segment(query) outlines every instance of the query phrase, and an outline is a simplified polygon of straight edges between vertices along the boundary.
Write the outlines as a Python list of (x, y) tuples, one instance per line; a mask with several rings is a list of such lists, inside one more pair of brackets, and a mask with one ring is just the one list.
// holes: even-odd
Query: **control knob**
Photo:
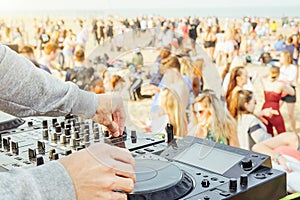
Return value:
[(248, 158), (244, 158), (241, 162), (242, 168), (244, 171), (248, 171), (252, 170), (253, 165), (252, 160)]
[(246, 187), (248, 183), (248, 178), (247, 174), (241, 174), (240, 179), (240, 184), (242, 187)]
[(229, 182), (229, 189), (231, 192), (235, 192), (237, 189), (237, 179), (235, 178), (231, 178)]

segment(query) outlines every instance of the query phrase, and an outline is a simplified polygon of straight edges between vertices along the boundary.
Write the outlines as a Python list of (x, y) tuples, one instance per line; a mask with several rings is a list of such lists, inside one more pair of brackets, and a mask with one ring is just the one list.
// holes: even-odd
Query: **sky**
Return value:
[(206, 7), (210, 7), (217, 6), (215, 7), (250, 6), (266, 6), (270, 5), (279, 6), (291, 6), (300, 7), (300, 0), (237, 0), (46, 0), (1, 0), (0, 11), (19, 10), (57, 10), (59, 9), (64, 10), (68, 9), (73, 10), (91, 10), (106, 9), (110, 10), (112, 9), (145, 8), (149, 9), (154, 8), (185, 8)]

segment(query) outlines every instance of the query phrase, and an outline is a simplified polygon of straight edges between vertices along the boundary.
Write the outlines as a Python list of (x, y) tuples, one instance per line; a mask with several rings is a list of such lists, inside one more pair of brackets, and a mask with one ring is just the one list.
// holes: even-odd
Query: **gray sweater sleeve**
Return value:
[[(80, 90), (75, 84), (62, 82), (44, 71), (35, 67), (31, 62), (14, 52), (4, 45), (0, 45), (0, 110), (18, 116), (32, 116), (36, 115), (59, 116), (70, 113), (87, 118), (91, 118), (95, 114), (98, 103), (97, 96), (93, 93)], [(29, 169), (18, 169), (8, 172), (0, 173), (0, 199), (62, 199), (66, 200), (71, 199), (76, 199), (75, 190), (71, 180), (67, 172), (60, 162), (51, 162), (41, 166)]]
[(17, 200), (21, 199), (26, 200), (75, 200), (76, 196), (72, 181), (62, 165), (62, 164), (57, 161), (52, 161), (48, 163), (39, 167), (32, 168), (28, 169), (21, 168), (12, 170), (8, 172), (0, 172), (0, 191), (1, 199), (6, 200)]
[(50, 116), (61, 116), (70, 113), (87, 118), (91, 118), (95, 113), (97, 108), (98, 102), (96, 95), (93, 93), (81, 90), (74, 84), (70, 82), (64, 82), (52, 76), (43, 70), (37, 68), (28, 60), (14, 52), (4, 45), (0, 45), (0, 110), (20, 117), (27, 116), (45, 115)]

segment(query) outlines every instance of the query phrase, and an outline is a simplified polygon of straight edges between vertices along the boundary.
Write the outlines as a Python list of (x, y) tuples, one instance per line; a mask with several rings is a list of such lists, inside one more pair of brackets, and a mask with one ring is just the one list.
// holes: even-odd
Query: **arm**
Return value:
[[(88, 199), (125, 199), (127, 194), (115, 192), (113, 190), (122, 190), (129, 193), (133, 190), (133, 184), (135, 180), (134, 170), (134, 161), (129, 151), (127, 150), (98, 143), (84, 150), (75, 153), (60, 160), (60, 162), (48, 163), (42, 166), (26, 170), (20, 169), (0, 174), (1, 181), (0, 186), (0, 194), (6, 197), (5, 199), (29, 199), (75, 199), (75, 191), (77, 198), (88, 196)], [(125, 113), (122, 98), (116, 95), (108, 95), (106, 94), (98, 95), (80, 90), (77, 86), (71, 83), (64, 83), (45, 72), (34, 67), (31, 62), (13, 52), (5, 46), (0, 46), (0, 110), (19, 115), (19, 116), (36, 115), (61, 115), (71, 113), (85, 117), (92, 118), (97, 122), (107, 126), (110, 131), (116, 136), (121, 133), (124, 126), (125, 118)]]
[(0, 110), (4, 111), (11, 114), (19, 116), (30, 116), (39, 115), (58, 116), (65, 115), (72, 112), (72, 113), (83, 117), (90, 118), (95, 114), (98, 102), (97, 96), (95, 94), (81, 90), (74, 84), (69, 82), (63, 82), (39, 69), (35, 68), (30, 61), (17, 54), (2, 44), (0, 47)]
[(294, 88), (293, 88), (288, 84), (282, 84), (282, 91), (292, 96), (296, 95), (295, 94), (295, 92)]
[(280, 134), (275, 137), (273, 137), (260, 143), (255, 144), (252, 148), (253, 151), (265, 154), (271, 156), (271, 159), (277, 162), (282, 165), (288, 170), (290, 169), (287, 167), (285, 158), (281, 156), (282, 155), (278, 153), (274, 150), (278, 147), (285, 146), (291, 147), (295, 149), (297, 149), (298, 141), (298, 139), (295, 133), (291, 132), (286, 132), (281, 134)]
[(229, 145), (232, 146), (236, 147), (240, 147), (238, 139), (237, 132), (235, 130), (231, 130), (230, 136), (229, 139)]
[(20, 168), (12, 170), (8, 172), (1, 172), (0, 175), (1, 182), (0, 183), (0, 189), (1, 199), (9, 199), (13, 200), (24, 199), (24, 197), (31, 200), (38, 199), (55, 199), (59, 200), (76, 199), (76, 194), (73, 186), (72, 181), (69, 175), (64, 168), (63, 165), (56, 161), (52, 161), (42, 166), (29, 169)]
[(254, 145), (252, 149), (254, 151), (269, 155), (273, 159), (277, 153), (273, 150), (276, 148), (282, 146), (289, 146), (297, 148), (297, 144), (293, 144), (298, 142), (298, 140), (296, 137), (295, 133), (291, 132), (285, 132), (287, 133), (283, 133), (262, 142)]

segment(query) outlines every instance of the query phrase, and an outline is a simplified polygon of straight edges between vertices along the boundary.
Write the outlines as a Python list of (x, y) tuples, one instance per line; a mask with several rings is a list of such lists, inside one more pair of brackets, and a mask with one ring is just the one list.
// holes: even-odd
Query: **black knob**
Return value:
[(74, 139), (78, 140), (79, 139), (80, 139), (79, 133), (80, 132), (76, 131), (74, 133)]
[(240, 179), (240, 185), (243, 187), (247, 186), (248, 182), (248, 178), (247, 174), (241, 174)]
[(43, 120), (42, 123), (42, 125), (43, 129), (47, 129), (48, 127), (48, 121), (47, 120)]
[(10, 137), (6, 138), (4, 138), (2, 139), (3, 149), (7, 152), (11, 151), (10, 150)]
[(110, 131), (106, 130), (104, 132), (104, 137), (109, 137), (109, 132)]
[(65, 126), (65, 122), (63, 120), (60, 124), (60, 125), (63, 129)]
[(44, 140), (48, 140), (48, 130), (46, 129), (45, 128), (42, 132), (43, 138)]
[(56, 150), (54, 149), (50, 149), (49, 152), (49, 159), (52, 160), (53, 160), (53, 155), (55, 154)]
[(70, 142), (70, 147), (75, 147), (76, 145), (76, 140), (75, 139), (71, 139)]
[(57, 132), (56, 134), (55, 132), (51, 134), (51, 141), (57, 141)]
[(34, 162), (32, 161), (36, 161), (36, 153), (35, 149), (33, 149), (29, 148), (28, 151), (28, 153), (29, 161)]
[(65, 127), (67, 129), (71, 129), (71, 124), (66, 124)]
[(61, 133), (61, 126), (60, 125), (55, 127), (55, 131), (58, 133)]
[(169, 143), (173, 141), (174, 139), (174, 134), (173, 125), (172, 125), (169, 123), (168, 123), (165, 129), (167, 134), (167, 143)]
[(204, 196), (204, 200), (210, 200), (210, 197), (208, 196)]
[(53, 156), (53, 160), (58, 160), (59, 158), (59, 154), (58, 153), (54, 153)]
[(89, 135), (89, 129), (85, 129), (84, 132), (85, 135)]
[(33, 126), (33, 122), (31, 121), (29, 121), (28, 124), (29, 127)]
[(231, 178), (229, 182), (229, 189), (231, 192), (235, 192), (237, 189), (237, 179), (235, 178)]
[(136, 130), (131, 130), (131, 142), (133, 143), (137, 143), (137, 137)]
[(59, 122), (55, 122), (53, 125), (53, 127), (55, 127), (60, 126), (60, 123)]
[(66, 137), (69, 137), (71, 135), (71, 131), (68, 127), (67, 129), (66, 127), (65, 132)]
[(241, 162), (242, 168), (244, 171), (248, 171), (252, 170), (253, 165), (252, 160), (248, 158), (244, 158)]
[(63, 133), (61, 136), (60, 134), (60, 142), (61, 144), (65, 144), (66, 142), (66, 137)]
[(99, 130), (97, 129), (95, 130), (94, 131), (94, 138), (95, 142), (98, 142), (100, 138)]
[(38, 166), (44, 164), (44, 158), (41, 156), (40, 156), (36, 158), (36, 162), (37, 160), (36, 165)]
[(72, 154), (72, 150), (68, 150), (64, 152), (66, 153), (65, 154), (66, 156)]
[(89, 135), (87, 134), (86, 133), (83, 137), (85, 143), (89, 143), (90, 141)]
[(11, 141), (11, 150), (14, 155), (19, 155), (19, 149), (18, 142)]
[(38, 151), (38, 153), (44, 155), (45, 153), (45, 143), (41, 141), (37, 141)]
[(202, 187), (207, 188), (205, 187), (209, 187), (210, 183), (208, 179), (203, 179), (201, 183)]
[(137, 136), (136, 130), (131, 130), (131, 138), (136, 138)]
[(52, 125), (54, 126), (57, 121), (57, 119), (56, 118), (52, 118)]

